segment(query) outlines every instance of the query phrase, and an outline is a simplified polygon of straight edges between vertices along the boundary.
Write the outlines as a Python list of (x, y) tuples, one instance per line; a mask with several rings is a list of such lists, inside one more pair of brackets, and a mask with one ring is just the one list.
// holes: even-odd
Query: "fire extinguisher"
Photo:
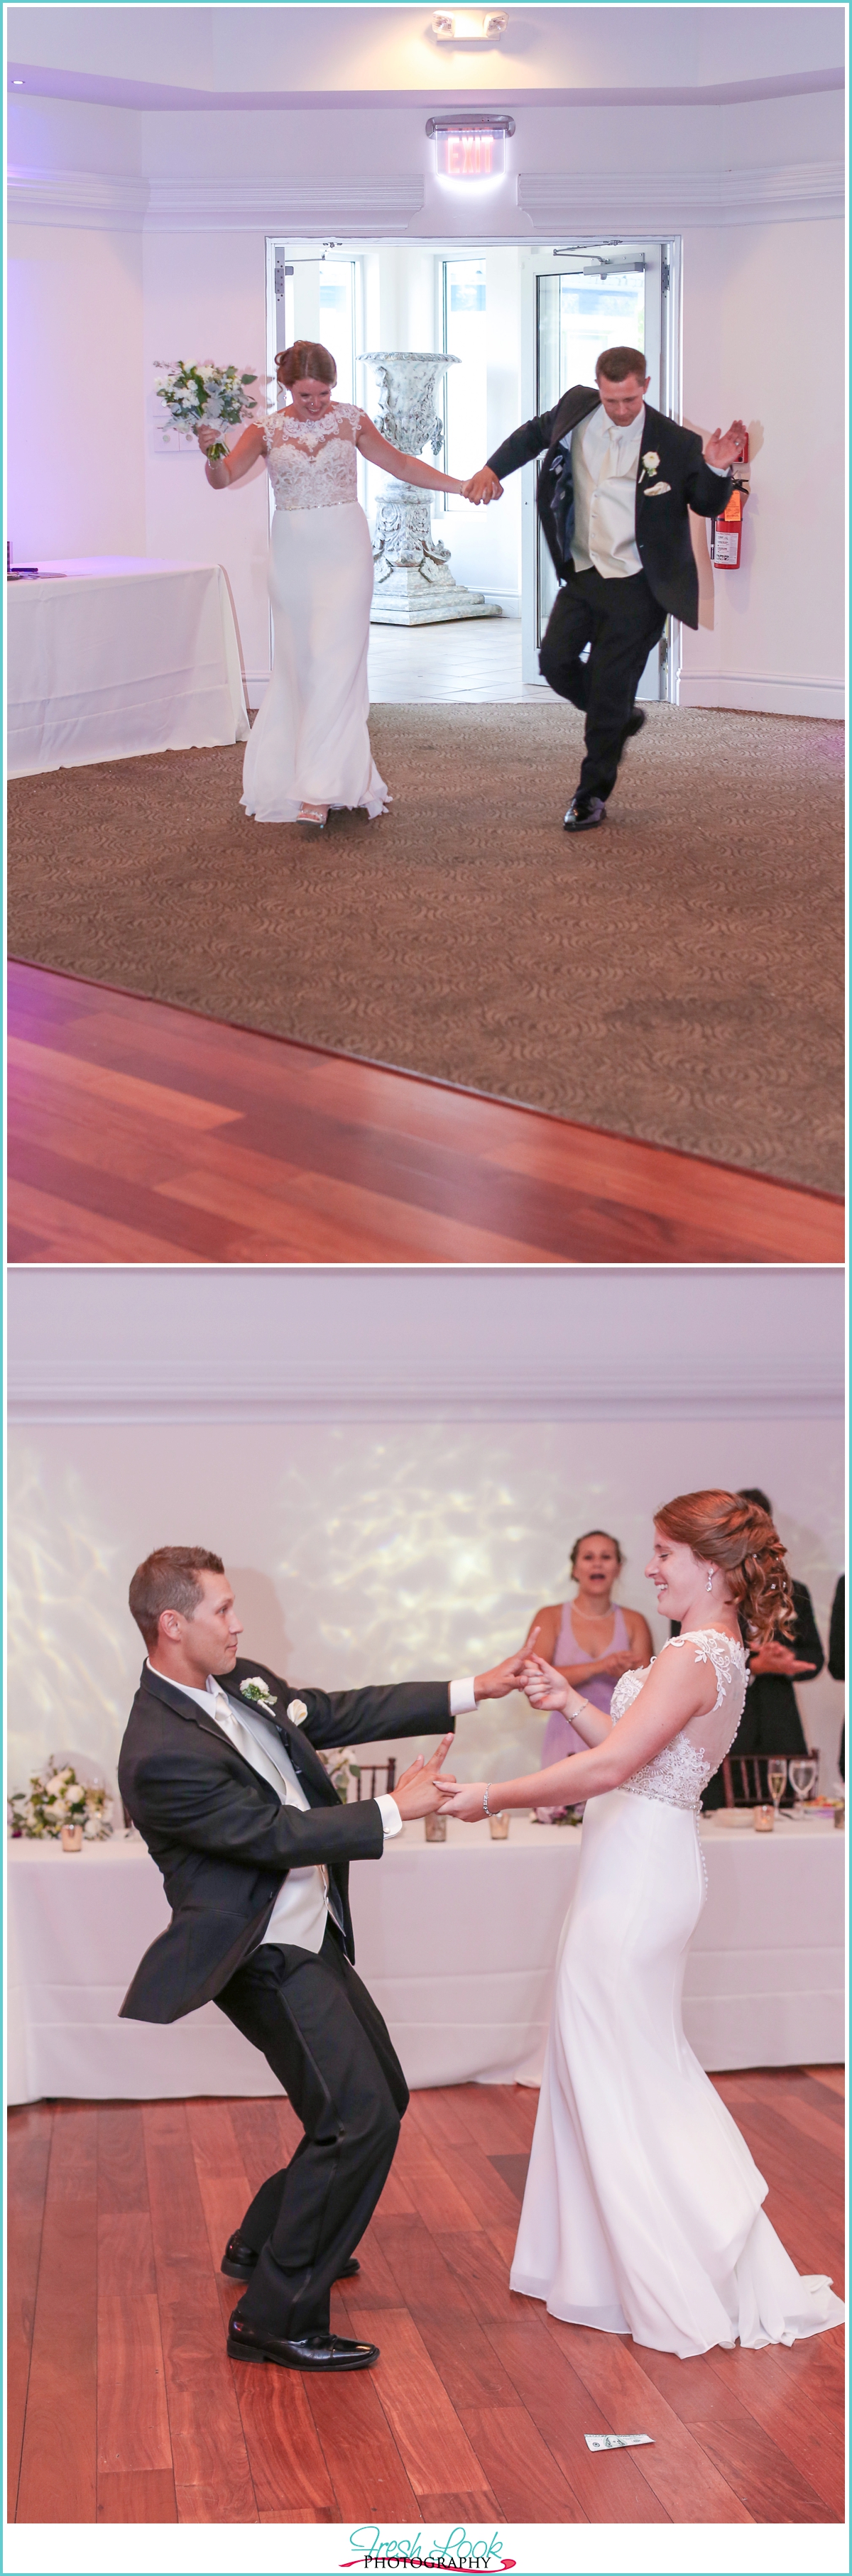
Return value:
[(743, 456), (734, 469), (737, 478), (734, 490), (723, 512), (711, 521), (710, 538), (710, 558), (716, 569), (736, 569), (740, 567), (743, 511), (750, 487), (748, 438), (746, 439)]

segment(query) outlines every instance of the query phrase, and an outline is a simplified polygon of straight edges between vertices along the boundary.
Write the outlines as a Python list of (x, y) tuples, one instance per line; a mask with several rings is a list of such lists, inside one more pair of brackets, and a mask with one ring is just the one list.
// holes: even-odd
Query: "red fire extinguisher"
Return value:
[(709, 556), (716, 569), (736, 569), (740, 567), (743, 511), (749, 492), (749, 445), (746, 437), (743, 456), (733, 470), (737, 478), (734, 490), (723, 512), (711, 522)]

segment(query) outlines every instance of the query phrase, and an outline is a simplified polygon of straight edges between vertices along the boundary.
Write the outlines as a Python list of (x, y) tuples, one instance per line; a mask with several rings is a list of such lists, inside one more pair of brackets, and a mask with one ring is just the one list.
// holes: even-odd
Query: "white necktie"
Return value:
[(213, 1699), (213, 1709), (218, 1723), (250, 1765), (272, 1785), (281, 1800), (286, 1802), (288, 1784), (283, 1769), (276, 1764), (273, 1756), (244, 1724), (224, 1693), (218, 1688)]
[[(217, 1689), (213, 1702), (213, 1709), (218, 1723), (250, 1765), (273, 1786), (282, 1802), (287, 1804), (289, 1784), (285, 1771), (277, 1765), (273, 1755), (244, 1724), (221, 1689)], [(339, 1926), (343, 1929), (342, 1914), (336, 1890), (331, 1888), (326, 1865), (316, 1864), (326, 1902)], [(288, 1802), (295, 1807), (298, 1802), (291, 1795)]]

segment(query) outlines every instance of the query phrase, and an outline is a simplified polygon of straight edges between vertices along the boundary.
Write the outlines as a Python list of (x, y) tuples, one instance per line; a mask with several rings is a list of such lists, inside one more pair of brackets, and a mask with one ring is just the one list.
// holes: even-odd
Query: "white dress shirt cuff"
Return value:
[(397, 1803), (391, 1794), (382, 1794), (375, 1799), (381, 1815), (385, 1838), (393, 1837), (402, 1830), (402, 1818)]
[(723, 478), (727, 478), (731, 469), (728, 467), (722, 467), (712, 464), (709, 459), (705, 457), (704, 462), (709, 465), (709, 470)]
[(451, 1681), (449, 1691), (450, 1714), (453, 1719), (474, 1711), (477, 1705), (474, 1688), (474, 1677)]

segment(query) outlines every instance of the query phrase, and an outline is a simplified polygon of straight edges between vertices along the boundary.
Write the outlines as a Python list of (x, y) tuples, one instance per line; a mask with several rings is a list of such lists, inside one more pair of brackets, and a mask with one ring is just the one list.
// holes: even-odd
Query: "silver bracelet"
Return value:
[(490, 1813), (488, 1805), (488, 1787), (486, 1786), (483, 1799), (483, 1814), (487, 1817)]

